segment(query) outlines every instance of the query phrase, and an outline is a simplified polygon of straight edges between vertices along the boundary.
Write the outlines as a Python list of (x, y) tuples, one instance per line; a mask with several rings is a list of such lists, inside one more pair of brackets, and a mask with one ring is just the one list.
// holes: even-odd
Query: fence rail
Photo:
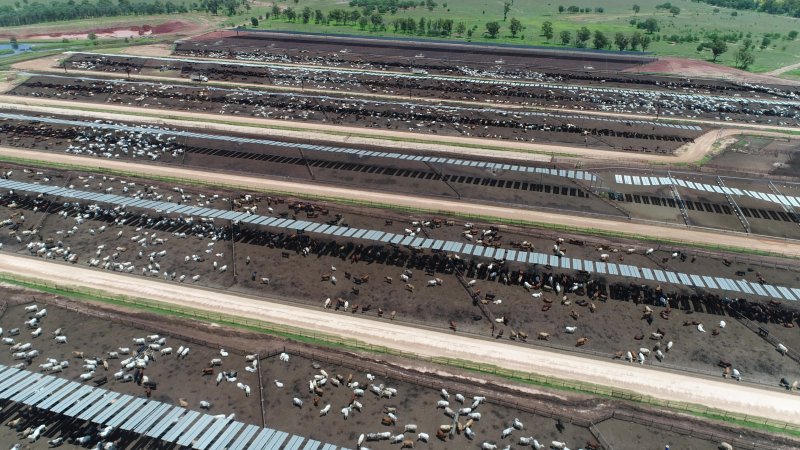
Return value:
[[(79, 164), (52, 163), (41, 160), (12, 157), (0, 157), (0, 160), (20, 164), (27, 164), (40, 167), (54, 167), (73, 170), (88, 170), (97, 173), (131, 176), (150, 180), (183, 183), (190, 183), (194, 185), (212, 187), (217, 189), (242, 190), (267, 193), (276, 195), (336, 203), (342, 205), (394, 210), (415, 214), (428, 214), (457, 217), (465, 219), (528, 227), (535, 227), (548, 230), (556, 230), (563, 233), (577, 233), (624, 239), (634, 239), (658, 243), (717, 251), (722, 251), (767, 256), (787, 257), (793, 259), (800, 258), (800, 255), (782, 254), (766, 251), (720, 245), (706, 242), (683, 242), (655, 236), (636, 235), (620, 231), (587, 227), (578, 227), (559, 224), (473, 214), (460, 211), (412, 207), (346, 198), (332, 197), (307, 193), (293, 192), (228, 183), (212, 183), (197, 179), (189, 180), (183, 178), (141, 173), (136, 171), (108, 169), (100, 167), (90, 167)], [(647, 224), (649, 221), (634, 221)], [(782, 238), (788, 242), (790, 239)]]
[[(369, 344), (357, 340), (319, 333), (309, 330), (224, 314), (179, 307), (149, 300), (117, 296), (111, 297), (103, 291), (62, 286), (53, 282), (38, 280), (34, 282), (24, 280), (10, 279), (17, 282), (28, 283), (34, 287), (93, 297), (98, 300), (130, 306), (159, 313), (229, 325), (305, 342), (331, 347), (388, 355), (458, 368), (475, 372), (494, 375), (513, 380), (566, 390), (581, 392), (621, 400), (632, 401), (656, 407), (661, 407), (734, 423), (748, 424), (796, 435), (800, 435), (800, 425), (743, 414), (730, 412), (695, 404), (661, 399), (636, 393), (616, 390), (609, 387), (549, 377), (527, 372), (504, 369), (488, 364), (445, 357), (436, 357)], [(204, 345), (203, 341), (197, 344)]]
[[(792, 424), (718, 410), (698, 405), (658, 399), (647, 396), (579, 382), (551, 378), (529, 373), (502, 369), (494, 366), (443, 357), (433, 357), (371, 345), (357, 341), (260, 321), (183, 308), (170, 307), (141, 299), (125, 298), (114, 298), (113, 301), (146, 309), (160, 309), (175, 315), (202, 321), (214, 320), (220, 323), (228, 323), (279, 335), (309, 339), (340, 349), (375, 352), (455, 367), (543, 385), (572, 390), (691, 413), (736, 424), (746, 422), (797, 435), (800, 434), (800, 426)], [(715, 442), (726, 441), (738, 448), (750, 450), (770, 450), (774, 448), (705, 431), (699, 427), (681, 427), (667, 420), (660, 421), (650, 416), (646, 418), (618, 409), (612, 410), (609, 415), (591, 420), (560, 414), (552, 409), (537, 407), (488, 395), (487, 402), (524, 411), (535, 415), (557, 419), (588, 429), (604, 450), (614, 450), (612, 446), (596, 426), (603, 421), (613, 419), (636, 423)], [(363, 367), (356, 362), (324, 352), (315, 352), (293, 347), (291, 353), (313, 360), (318, 360), (363, 371), (375, 370)], [(65, 303), (39, 299), (45, 302), (84, 314), (90, 314), (130, 326), (142, 328), (145, 324), (118, 315), (84, 309)], [(445, 382), (433, 381), (431, 377), (405, 375), (396, 370), (389, 376), (387, 369), (387, 377), (438, 390), (448, 386)], [(160, 329), (161, 334), (202, 346), (209, 345), (206, 341), (168, 329)], [(281, 350), (265, 349), (257, 352), (259, 361), (280, 355)], [(59, 291), (70, 290), (61, 288), (55, 283), (46, 283), (46, 286)], [(8, 301), (0, 304), (0, 318), (6, 312)], [(244, 357), (245, 351), (231, 348), (230, 352)], [(102, 291), (88, 292), (93, 296), (103, 295)], [(485, 390), (477, 386), (478, 391)]]

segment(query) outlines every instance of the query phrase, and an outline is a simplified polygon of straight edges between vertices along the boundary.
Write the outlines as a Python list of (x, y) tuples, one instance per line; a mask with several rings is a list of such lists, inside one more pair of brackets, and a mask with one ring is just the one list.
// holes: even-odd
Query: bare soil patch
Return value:
[(704, 61), (673, 57), (661, 57), (657, 61), (624, 70), (628, 72), (667, 74), (684, 77), (719, 78), (741, 82), (786, 85), (798, 85), (800, 82), (777, 77), (766, 74), (756, 74)]

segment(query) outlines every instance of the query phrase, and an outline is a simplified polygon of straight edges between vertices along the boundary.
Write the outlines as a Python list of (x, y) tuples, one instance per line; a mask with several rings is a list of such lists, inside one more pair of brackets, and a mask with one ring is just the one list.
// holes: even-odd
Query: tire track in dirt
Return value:
[(138, 298), (146, 298), (180, 306), (250, 318), (319, 332), (410, 352), (429, 357), (443, 357), (482, 362), (511, 370), (536, 373), (545, 376), (584, 382), (637, 392), (664, 400), (687, 402), (747, 415), (800, 424), (800, 398), (779, 390), (766, 390), (729, 381), (692, 376), (628, 364), (589, 358), (454, 334), (345, 315), (340, 315), (294, 306), (273, 303), (267, 300), (209, 291), (178, 284), (42, 261), (38, 259), (5, 254), (0, 261), (0, 271), (17, 276), (55, 281), (61, 286), (96, 289), (100, 286), (108, 293)]

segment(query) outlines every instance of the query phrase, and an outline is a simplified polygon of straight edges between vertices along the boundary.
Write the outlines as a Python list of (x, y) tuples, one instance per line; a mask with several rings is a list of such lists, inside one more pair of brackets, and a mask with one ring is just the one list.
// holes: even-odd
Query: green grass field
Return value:
[[(764, 49), (756, 48), (756, 59), (749, 71), (764, 72), (797, 62), (800, 58), (800, 38), (792, 41), (783, 39), (790, 30), (800, 30), (800, 19), (747, 11), (738, 11), (736, 17), (731, 14), (734, 10), (725, 8), (716, 8), (703, 3), (694, 3), (688, 0), (677, 0), (670, 2), (682, 10), (676, 17), (663, 10), (657, 12), (656, 5), (664, 2), (657, 0), (607, 0), (551, 2), (547, 3), (535, 0), (515, 0), (508, 15), (509, 21), (513, 16), (520, 20), (525, 28), (515, 40), (508, 30), (508, 22), (503, 22), (503, 0), (437, 0), (437, 5), (433, 11), (420, 7), (383, 16), (388, 28), (384, 31), (362, 30), (355, 25), (338, 26), (309, 23), (304, 25), (299, 18), (293, 23), (283, 18), (260, 21), (259, 29), (294, 30), (327, 33), (365, 34), (379, 36), (405, 36), (392, 32), (391, 21), (398, 16), (430, 19), (447, 18), (466, 23), (467, 28), (477, 27), (472, 40), (533, 45), (557, 45), (558, 35), (563, 29), (573, 32), (584, 25), (592, 31), (599, 30), (612, 38), (617, 31), (629, 35), (637, 30), (628, 22), (635, 18), (642, 20), (653, 17), (659, 21), (661, 39), (653, 42), (648, 50), (659, 55), (711, 59), (710, 51), (700, 52), (696, 50), (699, 42), (673, 43), (669, 38), (674, 35), (685, 36), (690, 34), (702, 37), (702, 32), (741, 33), (745, 37), (749, 32), (756, 45), (760, 44), (764, 33), (780, 33), (782, 37), (774, 41)], [(326, 13), (335, 8), (349, 9), (345, 0), (280, 0), (277, 5), (293, 8), (298, 12), (307, 6), (314, 10), (319, 9)], [(249, 17), (263, 15), (271, 10), (271, 2), (256, 2), (251, 11), (225, 21), (226, 25), (250, 25)], [(604, 9), (604, 13), (584, 13), (570, 14), (557, 12), (560, 5), (594, 9), (600, 7)], [(485, 22), (500, 21), (503, 26), (497, 39), (484, 38)], [(732, 66), (739, 42), (729, 44), (729, 50), (717, 60), (721, 64)], [(555, 37), (550, 43), (541, 35), (541, 24), (546, 21), (553, 22)], [(637, 15), (631, 7), (635, 1), (641, 8)], [(465, 36), (454, 36), (449, 39), (468, 40)]]
[[(260, 29), (291, 30), (325, 33), (360, 34), (395, 37), (420, 37), (393, 33), (392, 21), (396, 18), (432, 19), (445, 18), (464, 23), (468, 29), (476, 28), (471, 41), (559, 46), (559, 32), (566, 30), (573, 34), (581, 27), (602, 31), (611, 39), (617, 31), (629, 35), (637, 29), (629, 23), (633, 18), (641, 21), (651, 17), (658, 20), (661, 30), (653, 35), (653, 41), (647, 50), (662, 56), (677, 56), (700, 59), (711, 59), (710, 51), (697, 52), (697, 45), (704, 40), (703, 33), (736, 34), (744, 38), (749, 34), (756, 46), (754, 64), (748, 69), (755, 72), (765, 72), (800, 61), (800, 39), (788, 40), (785, 36), (792, 30), (800, 31), (800, 19), (747, 11), (734, 11), (688, 0), (675, 0), (670, 3), (680, 8), (680, 13), (675, 17), (665, 10), (655, 9), (662, 0), (595, 0), (591, 2), (568, 0), (547, 3), (536, 0), (514, 0), (507, 18), (518, 18), (525, 29), (514, 39), (508, 29), (508, 21), (503, 22), (503, 0), (436, 0), (437, 6), (431, 11), (422, 7), (385, 14), (386, 31), (361, 30), (358, 25), (329, 25), (310, 23), (304, 25), (300, 19), (290, 22), (283, 18), (260, 20)], [(231, 17), (194, 13), (183, 15), (151, 16), (151, 20), (162, 16), (164, 20), (183, 19), (196, 19), (222, 23), (226, 26), (250, 26), (250, 17), (262, 16), (271, 11), (272, 2), (268, 0), (251, 0), (251, 9)], [(291, 7), (299, 13), (303, 8), (319, 9), (326, 13), (334, 9), (350, 9), (346, 0), (275, 0), (281, 8)], [(58, 29), (82, 24), (95, 27), (112, 26), (130, 20), (142, 21), (140, 16), (107, 17), (82, 21), (54, 22), (33, 25), (37, 28)], [(734, 66), (734, 54), (743, 41), (739, 39), (736, 43), (729, 43), (729, 50), (717, 59), (720, 64)], [(499, 21), (502, 26), (499, 36), (494, 40), (484, 36), (485, 24), (490, 21)], [(553, 23), (555, 37), (549, 43), (541, 34), (541, 24), (546, 21)], [(558, 12), (558, 5), (586, 8), (593, 12), (571, 14)], [(765, 33), (779, 33), (782, 37), (774, 39), (763, 49), (759, 46)], [(692, 42), (673, 42), (672, 36), (686, 37), (691, 35), (699, 39)], [(467, 41), (468, 37), (455, 34), (448, 39)], [(0, 5), (12, 5), (18, 0), (0, 0)], [(634, 13), (632, 6), (635, 1), (640, 7), (639, 13)], [(13, 28), (0, 28), (11, 32), (24, 31)], [(175, 4), (184, 3), (189, 0), (173, 0)], [(603, 8), (603, 13), (594, 12), (595, 8)], [(786, 78), (798, 77), (795, 71)]]

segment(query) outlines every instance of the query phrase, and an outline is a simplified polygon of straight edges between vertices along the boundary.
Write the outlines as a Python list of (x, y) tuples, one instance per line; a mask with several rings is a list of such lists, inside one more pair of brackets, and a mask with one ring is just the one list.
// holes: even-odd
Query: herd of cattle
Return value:
[(631, 140), (630, 147), (653, 145), (676, 147), (693, 140), (698, 133), (667, 127), (634, 126), (630, 121), (596, 119), (590, 116), (577, 116), (549, 117), (544, 114), (520, 111), (441, 105), (426, 102), (382, 101), (291, 92), (267, 92), (255, 90), (172, 85), (157, 83), (47, 76), (36, 75), (10, 91), (11, 95), (76, 99), (81, 101), (188, 110), (221, 114), (243, 114), (272, 119), (301, 121), (449, 135), (526, 141), (541, 140), (584, 144), (590, 138)]
[[(571, 108), (575, 106), (609, 112), (622, 113), (640, 112), (653, 115), (663, 111), (664, 115), (715, 117), (747, 117), (762, 122), (798, 118), (798, 103), (773, 104), (773, 98), (798, 99), (798, 92), (761, 86), (708, 86), (701, 82), (700, 86), (668, 80), (655, 80), (654, 90), (630, 89), (626, 83), (616, 86), (612, 74), (601, 89), (581, 84), (572, 84), (562, 75), (548, 77), (541, 74), (533, 80), (545, 79), (549, 82), (512, 82), (502, 79), (493, 80), (405, 74), (389, 72), (362, 72), (325, 67), (287, 67), (278, 65), (264, 66), (242, 65), (208, 62), (160, 59), (156, 60), (136, 57), (84, 54), (75, 54), (65, 63), (73, 69), (132, 73), (139, 74), (145, 68), (162, 71), (177, 71), (187, 78), (197, 77), (199, 73), (207, 80), (261, 83), (266, 79), (268, 83), (283, 87), (345, 92), (359, 92), (397, 96), (402, 95), (473, 101), (489, 99), (493, 102)], [(704, 91), (709, 88), (730, 96), (728, 89), (746, 94), (748, 97), (727, 97), (704, 95), (693, 95), (682, 89), (685, 85)], [(752, 97), (759, 92), (762, 97)]]

